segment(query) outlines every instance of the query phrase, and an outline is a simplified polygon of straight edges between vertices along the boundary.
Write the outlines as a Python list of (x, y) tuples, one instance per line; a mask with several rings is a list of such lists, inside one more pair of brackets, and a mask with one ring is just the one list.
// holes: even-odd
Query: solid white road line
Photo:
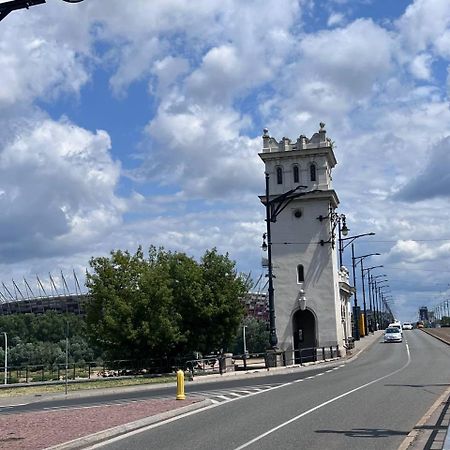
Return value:
[[(157, 423), (152, 424), (107, 440), (101, 442), (85, 448), (88, 450), (92, 450), (103, 447), (106, 445), (125, 439), (129, 437), (175, 421), (204, 411), (213, 408), (223, 405), (226, 402), (221, 402), (213, 401), (213, 404), (204, 408), (188, 412)], [(309, 377), (307, 378), (299, 379), (285, 383), (276, 385), (272, 385), (268, 384), (264, 385), (260, 385), (260, 387), (267, 386), (267, 389), (257, 390), (256, 392), (252, 392), (246, 396), (237, 397), (237, 398), (228, 399), (227, 403), (241, 399), (250, 397), (281, 388), (307, 379), (311, 379), (315, 377)], [(205, 392), (208, 396), (213, 395), (216, 397), (220, 397), (220, 395), (215, 395), (210, 392)], [(337, 367), (343, 367), (346, 365), (341, 365)], [(201, 394), (197, 391), (196, 395)]]
[(366, 388), (371, 385), (385, 379), (402, 371), (410, 364), (411, 360), (408, 344), (406, 344), (407, 352), (408, 359), (405, 365), (398, 369), (392, 372), (344, 393), (318, 405), (302, 413), (279, 425), (258, 436), (251, 440), (236, 448), (235, 450), (240, 450), (250, 446), (251, 445), (269, 435), (307, 415), (319, 409), (362, 389)]

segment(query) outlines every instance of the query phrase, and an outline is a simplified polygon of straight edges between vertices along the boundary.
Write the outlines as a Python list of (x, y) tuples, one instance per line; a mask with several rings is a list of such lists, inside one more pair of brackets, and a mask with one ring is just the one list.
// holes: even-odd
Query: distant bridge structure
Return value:
[(51, 311), (59, 313), (74, 313), (80, 315), (85, 315), (85, 304), (88, 299), (88, 295), (85, 290), (83, 291), (74, 270), (72, 283), (68, 283), (62, 271), (59, 277), (53, 277), (49, 272), (49, 279), (41, 279), (36, 274), (36, 281), (33, 283), (24, 278), (22, 282), (17, 282), (13, 279), (11, 283), (0, 282), (0, 315), (7, 315), (21, 313), (32, 313), (41, 314)]

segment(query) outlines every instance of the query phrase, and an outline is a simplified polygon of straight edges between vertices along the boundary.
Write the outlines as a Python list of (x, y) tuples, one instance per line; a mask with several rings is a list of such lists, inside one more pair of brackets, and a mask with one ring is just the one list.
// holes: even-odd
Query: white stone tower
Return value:
[[(332, 188), (332, 169), (337, 164), (331, 140), (326, 137), (325, 125), (321, 123), (320, 130), (309, 139), (302, 135), (295, 141), (285, 138), (278, 142), (264, 130), (263, 141), (263, 151), (259, 155), (265, 164), (266, 182), (266, 195), (260, 197), (270, 218), (268, 231), (270, 242), (268, 242), (273, 276), (269, 273), (269, 278), (273, 283), (274, 320), (279, 349), (285, 351), (288, 361), (298, 361), (301, 351), (303, 359), (313, 356), (307, 349), (315, 347), (344, 346), (348, 329), (348, 302), (350, 294), (341, 296), (342, 276), (338, 269), (335, 212), (339, 202), (336, 192)], [(269, 206), (265, 205), (268, 192)]]

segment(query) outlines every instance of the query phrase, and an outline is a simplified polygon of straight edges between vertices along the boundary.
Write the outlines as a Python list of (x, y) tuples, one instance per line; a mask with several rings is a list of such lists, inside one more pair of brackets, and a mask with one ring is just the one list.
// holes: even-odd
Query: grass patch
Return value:
[[(68, 383), (68, 392), (87, 390), (110, 388), (145, 385), (148, 384), (156, 384), (172, 382), (176, 382), (176, 376), (166, 376), (168, 377), (146, 378), (118, 379), (109, 379), (87, 382)], [(51, 385), (35, 385), (13, 388), (0, 388), (0, 398), (28, 395), (35, 395), (51, 393), (65, 393), (65, 384), (53, 384)]]

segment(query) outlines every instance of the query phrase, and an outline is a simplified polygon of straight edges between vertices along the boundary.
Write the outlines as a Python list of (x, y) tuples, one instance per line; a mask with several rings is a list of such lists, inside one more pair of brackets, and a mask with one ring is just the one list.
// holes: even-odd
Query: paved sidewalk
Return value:
[[(418, 422), (414, 428), (409, 434), (398, 450), (450, 450), (450, 386), (431, 407), (422, 419)], [(450, 345), (450, 329), (422, 329), (422, 331), (432, 336), (449, 345)]]

